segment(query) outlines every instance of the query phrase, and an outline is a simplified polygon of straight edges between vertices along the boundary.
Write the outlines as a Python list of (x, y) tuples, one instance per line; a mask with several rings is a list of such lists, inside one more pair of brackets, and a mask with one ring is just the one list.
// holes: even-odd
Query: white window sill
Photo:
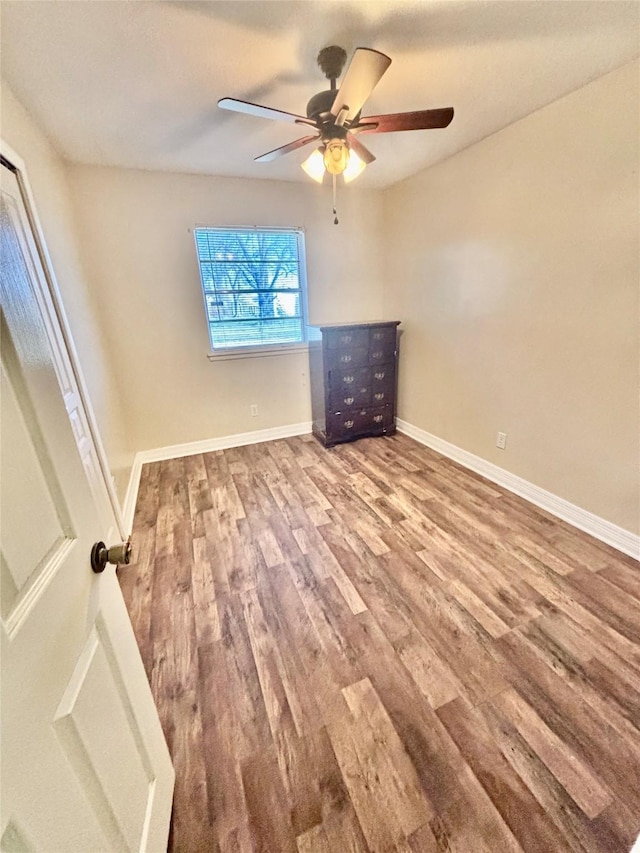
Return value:
[(308, 342), (300, 342), (300, 343), (271, 346), (264, 346), (246, 347), (223, 349), (209, 352), (207, 356), (209, 361), (219, 361), (252, 358), (269, 357), (290, 354), (308, 352)]

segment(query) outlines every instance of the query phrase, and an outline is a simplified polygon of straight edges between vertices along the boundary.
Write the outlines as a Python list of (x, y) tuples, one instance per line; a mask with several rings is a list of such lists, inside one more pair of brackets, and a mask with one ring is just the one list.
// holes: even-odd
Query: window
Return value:
[(228, 229), (200, 227), (194, 230), (211, 345), (213, 350), (261, 346), (276, 346), (305, 341), (305, 316), (306, 287), (303, 234), (300, 229)]

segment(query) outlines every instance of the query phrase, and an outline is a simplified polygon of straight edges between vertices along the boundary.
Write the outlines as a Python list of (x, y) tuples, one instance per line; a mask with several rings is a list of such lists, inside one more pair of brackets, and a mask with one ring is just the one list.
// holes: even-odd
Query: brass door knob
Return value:
[(107, 548), (103, 542), (96, 542), (93, 546), (91, 550), (90, 560), (92, 569), (95, 573), (100, 573), (104, 571), (107, 563), (114, 565), (129, 565), (131, 558), (132, 548), (130, 539), (117, 545)]

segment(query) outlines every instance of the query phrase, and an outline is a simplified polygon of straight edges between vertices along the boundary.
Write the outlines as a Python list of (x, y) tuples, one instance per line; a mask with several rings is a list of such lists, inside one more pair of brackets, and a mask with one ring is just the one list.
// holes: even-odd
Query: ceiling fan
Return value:
[(317, 57), (318, 65), (330, 81), (330, 89), (318, 93), (309, 100), (304, 116), (228, 97), (218, 100), (218, 107), (266, 119), (285, 121), (306, 127), (314, 132), (255, 158), (255, 162), (268, 162), (318, 140), (320, 145), (301, 166), (315, 181), (322, 182), (325, 171), (334, 176), (342, 174), (347, 182), (358, 176), (375, 157), (358, 138), (362, 134), (441, 128), (447, 127), (455, 114), (453, 108), (436, 109), (361, 117), (362, 107), (390, 65), (392, 59), (377, 50), (361, 47), (356, 48), (339, 89), (335, 86), (347, 59), (346, 51), (337, 45), (322, 48)]

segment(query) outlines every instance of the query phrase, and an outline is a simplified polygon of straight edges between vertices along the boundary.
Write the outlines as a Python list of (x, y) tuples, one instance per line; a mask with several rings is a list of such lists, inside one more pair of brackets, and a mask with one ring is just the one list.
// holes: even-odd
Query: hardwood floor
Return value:
[(378, 851), (476, 853), (581, 851), (627, 853), (640, 829), (640, 570), (637, 563), (402, 435), (323, 449), (310, 435), (147, 465), (143, 469), (133, 535), (136, 563), (122, 573), (121, 582), (175, 765), (177, 778), (170, 849), (176, 851), (339, 853)]

